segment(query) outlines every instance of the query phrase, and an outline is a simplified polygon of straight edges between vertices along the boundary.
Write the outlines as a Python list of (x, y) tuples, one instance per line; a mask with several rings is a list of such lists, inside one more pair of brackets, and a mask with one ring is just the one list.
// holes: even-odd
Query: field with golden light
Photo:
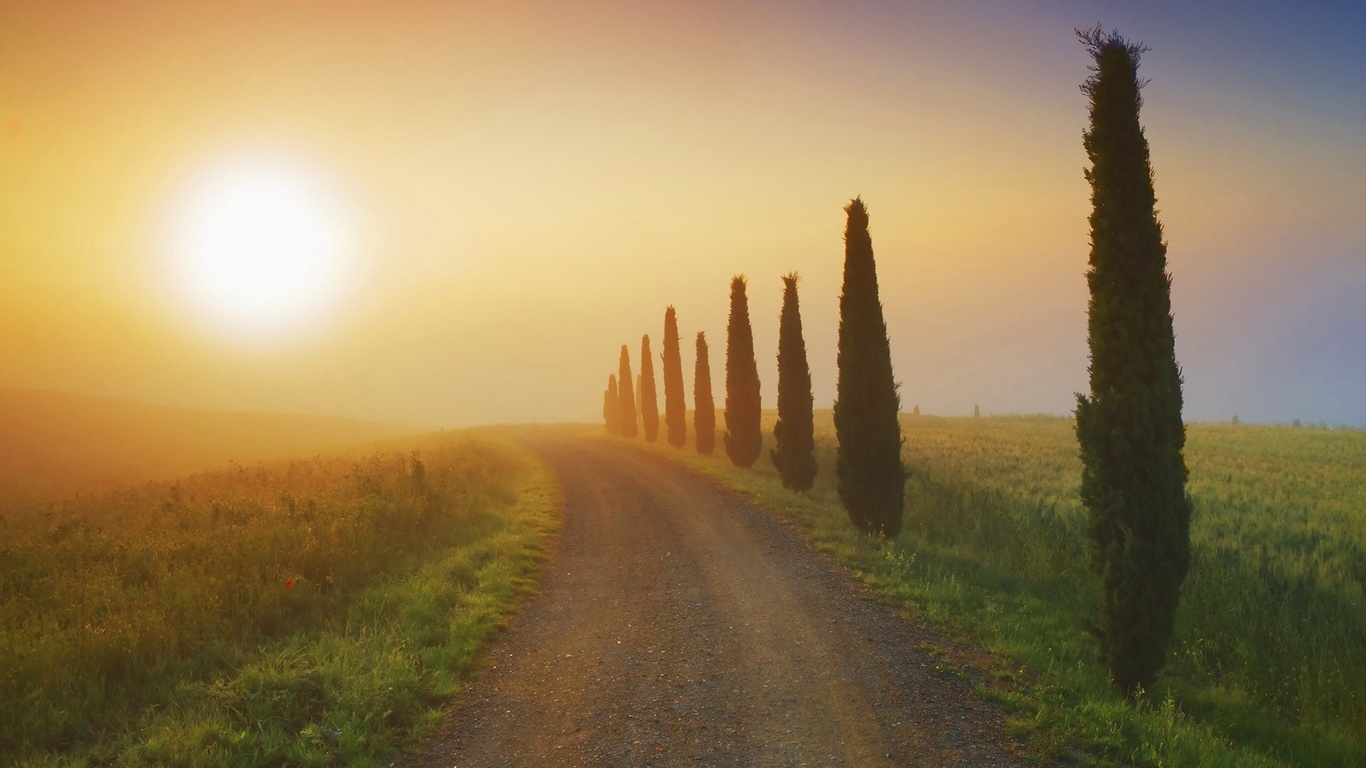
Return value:
[[(327, 454), (229, 465), (204, 458), (266, 445), (275, 450), (307, 436), (308, 419), (256, 417), (240, 424), (254, 439), (200, 433), (185, 461), (198, 460), (213, 468), (174, 479), (108, 488), (88, 445), (61, 455), (47, 445), (49, 468), (60, 473), (79, 466), (96, 479), (96, 490), (54, 499), (4, 502), (0, 509), (0, 733), (4, 762), (25, 765), (111, 763), (122, 765), (219, 764), (365, 764), (398, 748), (431, 724), (440, 706), (459, 688), (463, 673), (513, 601), (526, 591), (556, 521), (555, 485), (537, 459), (524, 448), (495, 433), (458, 432), (397, 439)], [(121, 424), (123, 440), (150, 446), (173, 422), (153, 409), (156, 419)], [(167, 464), (134, 465), (135, 454), (113, 470), (161, 473)], [(225, 418), (199, 414), (174, 427), (190, 431)], [(69, 487), (70, 477), (38, 478), (37, 488)], [(83, 414), (109, 406), (84, 400)], [(308, 445), (320, 450), (316, 428)]]
[[(0, 509), (0, 662), (6, 759), (23, 765), (215, 763), (378, 764), (431, 731), (481, 649), (518, 597), (528, 591), (559, 519), (557, 482), (541, 460), (504, 428), (364, 439), (365, 426), (257, 415), (246, 443), (205, 427), (228, 415), (188, 415), (88, 399), (69, 399), (47, 412), (54, 424), (103, 423), (110, 444), (159, 445), (179, 434), (182, 462), (198, 461), (205, 469), (162, 480), (171, 456), (129, 450), (115, 475), (100, 474), (99, 442), (49, 442), (40, 471), (6, 479), (9, 496)], [(817, 414), (818, 482), (808, 495), (785, 492), (766, 458), (750, 470), (735, 469), (722, 457), (652, 446), (797, 522), (812, 542), (855, 568), (862, 579), (932, 625), (985, 649), (994, 662), (983, 695), (1008, 707), (1016, 736), (1039, 758), (1147, 764), (1352, 765), (1361, 759), (1366, 661), (1362, 615), (1366, 438), (1360, 430), (1200, 424), (1189, 426), (1194, 565), (1183, 591), (1175, 652), (1149, 705), (1134, 709), (1115, 698), (1097, 664), (1089, 626), (1096, 601), (1077, 489), (1078, 467), (1071, 420), (1051, 417), (949, 418), (903, 415), (908, 482), (906, 528), (890, 545), (858, 536), (849, 526), (832, 487), (834, 439), (827, 412)], [(306, 444), (303, 456), (251, 461), (251, 457)]]

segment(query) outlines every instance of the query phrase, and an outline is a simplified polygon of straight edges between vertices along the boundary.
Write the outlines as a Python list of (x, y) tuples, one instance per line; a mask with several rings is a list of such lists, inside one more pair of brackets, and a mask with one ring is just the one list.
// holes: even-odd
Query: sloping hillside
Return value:
[(81, 491), (99, 490), (122, 484), (170, 478), (200, 469), (336, 451), (414, 432), (415, 428), (329, 417), (281, 414), (196, 411), (57, 392), (0, 388), (0, 500), (19, 501), (42, 500)]

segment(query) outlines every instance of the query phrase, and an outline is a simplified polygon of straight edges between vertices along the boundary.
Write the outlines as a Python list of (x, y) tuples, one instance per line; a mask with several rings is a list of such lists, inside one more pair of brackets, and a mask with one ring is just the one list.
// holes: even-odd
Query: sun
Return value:
[(218, 331), (255, 340), (291, 338), (315, 326), (341, 298), (351, 267), (353, 244), (335, 192), (319, 181), (319, 175), (298, 162), (282, 157), (251, 156), (231, 158), (207, 167), (194, 177), (172, 206), (168, 241), (169, 275), (182, 304)]

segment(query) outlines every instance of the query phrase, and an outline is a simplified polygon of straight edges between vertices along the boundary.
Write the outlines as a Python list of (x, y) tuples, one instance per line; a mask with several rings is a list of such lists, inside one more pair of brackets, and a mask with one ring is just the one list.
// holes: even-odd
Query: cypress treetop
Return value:
[(657, 399), (653, 363), (653, 356), (651, 352), (649, 334), (642, 336), (641, 371), (639, 389), (641, 419), (644, 437), (647, 442), (652, 443), (657, 439), (659, 423), (658, 403)]
[(892, 538), (900, 532), (904, 503), (905, 468), (900, 458), (901, 436), (898, 418), (899, 400), (890, 358), (890, 347), (880, 301), (867, 210), (861, 198), (854, 198), (847, 207), (843, 285), (840, 302), (837, 399), (833, 409), (838, 446), (836, 466), (840, 499), (855, 526), (865, 532)]
[(1102, 582), (1099, 629), (1101, 655), (1115, 687), (1127, 697), (1152, 686), (1172, 643), (1179, 590), (1189, 568), (1190, 501), (1185, 491), (1184, 433), (1180, 371), (1176, 363), (1165, 242), (1157, 216), (1149, 149), (1139, 118), (1142, 102), (1137, 64), (1145, 48), (1098, 27), (1077, 33), (1094, 63), (1081, 91), (1088, 97), (1090, 122), (1082, 138), (1091, 166), (1084, 172), (1091, 189), (1088, 331), (1090, 358), (1090, 393), (1078, 396), (1076, 427), (1082, 461), (1081, 498), (1087, 509), (1093, 567)]
[(619, 400), (620, 434), (625, 437), (634, 438), (637, 434), (637, 416), (633, 388), (633, 381), (629, 357), (629, 351), (626, 345), (621, 346), (618, 377)]
[(809, 490), (813, 485), (817, 469), (814, 452), (813, 398), (811, 388), (811, 379), (802, 330), (797, 288), (799, 278), (795, 272), (784, 276), (784, 297), (781, 311), (778, 352), (778, 420), (774, 429), (776, 448), (770, 450), (770, 456), (782, 479), (784, 487), (798, 491)]
[(664, 348), (662, 355), (664, 386), (666, 436), (668, 444), (676, 448), (682, 447), (686, 441), (687, 430), (686, 421), (686, 406), (680, 348), (680, 340), (674, 307), (670, 304), (665, 313)]
[(694, 428), (696, 436), (696, 449), (699, 454), (708, 455), (713, 454), (716, 423), (709, 359), (708, 347), (704, 332), (698, 332), (696, 339), (696, 355), (694, 389), (695, 402), (694, 417)]
[(742, 274), (732, 278), (731, 287), (730, 312), (727, 330), (725, 428), (724, 442), (728, 456), (735, 466), (745, 468), (752, 466), (760, 455), (762, 447), (760, 382), (758, 376), (746, 294), (746, 279)]

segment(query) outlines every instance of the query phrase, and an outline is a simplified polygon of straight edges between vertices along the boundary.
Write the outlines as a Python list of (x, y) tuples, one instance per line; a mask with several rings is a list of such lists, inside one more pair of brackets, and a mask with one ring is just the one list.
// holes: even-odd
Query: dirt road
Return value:
[(604, 441), (547, 438), (532, 444), (557, 470), (565, 495), (563, 532), (538, 594), (524, 605), (438, 736), (399, 763), (408, 766), (611, 766), (740, 765), (747, 766), (1022, 765), (1006, 748), (1001, 714), (972, 694), (969, 683), (935, 668), (935, 659), (920, 648), (929, 636), (874, 601), (833, 561), (812, 551), (800, 536), (738, 495), (656, 456)]

